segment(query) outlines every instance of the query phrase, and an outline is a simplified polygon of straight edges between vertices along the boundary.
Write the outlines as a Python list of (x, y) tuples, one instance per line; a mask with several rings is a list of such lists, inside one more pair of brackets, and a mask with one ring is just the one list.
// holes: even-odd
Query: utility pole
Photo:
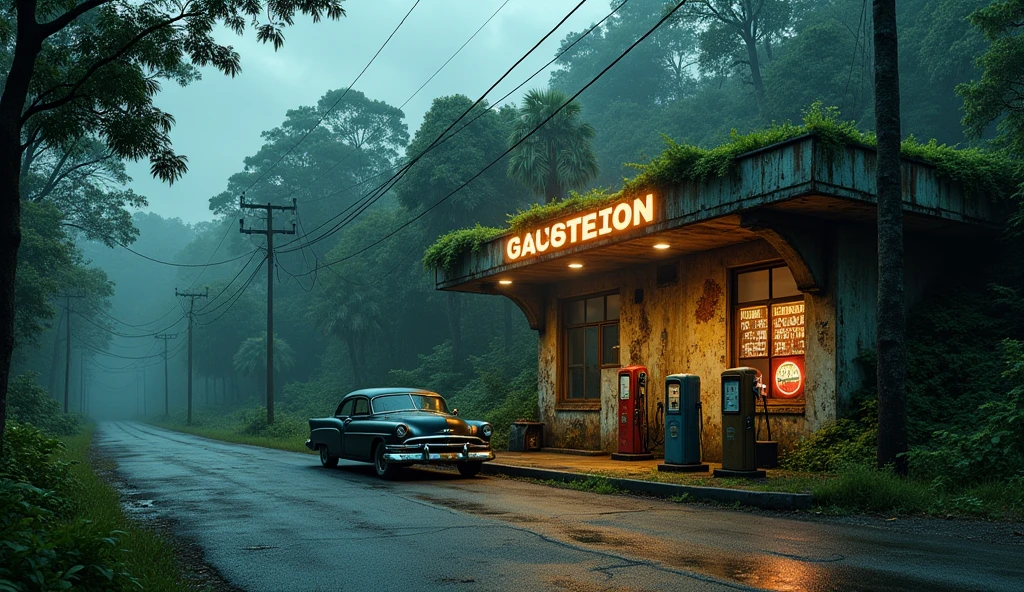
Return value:
[(175, 288), (175, 295), (179, 297), (186, 297), (190, 298), (188, 318), (188, 370), (187, 407), (187, 424), (191, 425), (193, 389), (192, 381), (193, 377), (192, 370), (193, 318), (194, 300), (197, 298), (208, 298), (208, 287), (204, 293), (180, 292)]
[(80, 395), (79, 399), (80, 413), (84, 414), (85, 410), (84, 400), (85, 392), (84, 384), (85, 380), (84, 353), (84, 349), (80, 351)]
[(169, 406), (168, 383), (168, 373), (167, 340), (176, 338), (178, 334), (159, 334), (154, 337), (163, 340), (164, 344), (164, 350), (163, 354), (165, 374), (165, 417), (169, 417)]
[(272, 214), (274, 210), (285, 211), (296, 211), (296, 201), (293, 197), (291, 206), (280, 206), (269, 204), (246, 204), (243, 194), (240, 198), (240, 209), (261, 209), (266, 211), (266, 230), (245, 229), (244, 218), (240, 218), (240, 232), (246, 234), (264, 234), (267, 238), (267, 309), (266, 368), (267, 374), (266, 385), (267, 417), (268, 425), (273, 424), (274, 416), (274, 379), (273, 344), (274, 340), (273, 323), (273, 279), (274, 261), (273, 234), (296, 234), (294, 221), (291, 230), (278, 230), (273, 228), (273, 219)]
[(73, 296), (69, 294), (65, 293), (65, 309), (67, 314), (66, 337), (66, 356), (64, 390), (64, 412), (66, 415), (69, 411), (69, 385), (71, 357), (71, 319), (70, 298), (80, 298), (85, 297), (80, 295)]

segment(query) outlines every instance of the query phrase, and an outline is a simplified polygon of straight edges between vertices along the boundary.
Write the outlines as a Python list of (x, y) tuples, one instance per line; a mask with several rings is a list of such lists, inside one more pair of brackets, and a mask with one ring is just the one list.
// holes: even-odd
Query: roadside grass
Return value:
[(266, 424), (266, 411), (259, 407), (243, 410), (226, 410), (215, 408), (194, 409), (191, 424), (188, 423), (184, 412), (177, 412), (168, 417), (150, 417), (145, 420), (155, 426), (208, 438), (235, 443), (313, 454), (304, 445), (308, 432), (308, 428), (305, 422), (283, 414), (278, 414), (275, 422), (271, 427)]
[(181, 425), (173, 423), (166, 423), (159, 421), (149, 421), (153, 425), (176, 431), (222, 441), (263, 447), (311, 454), (315, 454), (304, 446), (305, 438), (298, 439), (291, 437), (262, 436), (242, 434), (228, 428), (221, 428)]
[(78, 435), (61, 438), (66, 447), (60, 454), (67, 461), (71, 462), (70, 473), (77, 481), (74, 500), (74, 517), (91, 521), (93, 527), (100, 531), (119, 531), (118, 545), (124, 552), (122, 559), (127, 569), (137, 580), (143, 590), (157, 592), (173, 592), (196, 589), (187, 582), (177, 561), (174, 548), (168, 541), (125, 513), (118, 492), (96, 472), (113, 469), (114, 463), (107, 461), (100, 462), (94, 471), (89, 452), (94, 428), (93, 424), (86, 424)]

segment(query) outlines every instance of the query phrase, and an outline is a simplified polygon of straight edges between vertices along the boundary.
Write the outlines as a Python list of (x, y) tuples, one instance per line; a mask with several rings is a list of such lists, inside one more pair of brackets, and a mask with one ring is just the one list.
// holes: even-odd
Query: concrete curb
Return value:
[(696, 500), (704, 500), (727, 504), (736, 503), (759, 508), (774, 510), (807, 510), (812, 508), (812, 495), (778, 492), (767, 492), (674, 484), (610, 477), (588, 474), (510, 465), (489, 462), (483, 464), (481, 473), (544, 480), (552, 480), (567, 483), (585, 481), (591, 478), (606, 479), (608, 483), (617, 488), (632, 493), (644, 494), (667, 498), (686, 495)]

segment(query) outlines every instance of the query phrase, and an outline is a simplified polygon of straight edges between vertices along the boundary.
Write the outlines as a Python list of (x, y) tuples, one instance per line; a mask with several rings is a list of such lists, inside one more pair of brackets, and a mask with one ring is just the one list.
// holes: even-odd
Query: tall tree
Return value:
[(982, 71), (980, 79), (959, 85), (956, 90), (964, 99), (964, 123), (969, 134), (976, 138), (981, 137), (993, 123), (997, 124), (998, 140), (1001, 145), (1011, 151), (1018, 161), (1024, 161), (1024, 0), (997, 0), (987, 7), (973, 13), (969, 19), (985, 36), (989, 45), (977, 62)]
[(49, 3), (36, 0), (16, 0), (0, 6), (0, 43), (11, 55), (0, 101), (0, 451), (6, 420), (6, 396), (14, 338), (14, 296), (18, 251), (21, 241), (21, 167), (27, 132), (40, 134), (54, 147), (93, 133), (118, 158), (150, 160), (153, 175), (170, 183), (186, 172), (186, 159), (174, 152), (169, 135), (174, 119), (152, 103), (163, 79), (185, 83), (194, 78), (198, 68), (209, 65), (232, 77), (240, 72), (239, 55), (229, 46), (216, 43), (213, 32), (219, 24), (240, 35), (251, 25), (258, 40), (279, 47), (284, 43), (283, 31), (300, 12), (318, 21), (322, 18), (339, 19), (344, 15), (340, 0), (282, 0), (266, 3), (256, 0), (145, 1), (125, 4), (107, 0)]
[[(555, 114), (570, 98), (560, 90), (534, 90), (528, 92), (524, 98), (515, 127), (509, 137), (509, 145), (527, 139), (511, 153), (508, 168), (509, 176), (530, 188), (536, 194), (544, 196), (546, 203), (564, 198), (569, 190), (581, 189), (598, 174), (597, 158), (591, 146), (595, 133), (594, 128), (580, 119), (581, 106), (577, 103), (571, 102)], [(526, 139), (528, 134), (539, 126), (538, 130)]]
[(772, 59), (775, 45), (787, 34), (792, 23), (795, 0), (697, 0), (678, 13), (678, 19), (697, 18), (706, 25), (700, 36), (702, 70), (721, 73), (738, 68), (744, 69), (749, 77), (759, 109), (763, 108), (765, 103), (764, 64)]
[[(396, 163), (409, 140), (409, 133), (401, 110), (385, 102), (372, 99), (353, 89), (337, 89), (326, 92), (315, 107), (305, 106), (289, 110), (281, 126), (261, 133), (264, 143), (258, 152), (244, 160), (245, 169), (229, 178), (227, 190), (209, 200), (211, 209), (218, 213), (233, 213), (237, 205), (237, 196), (257, 178), (264, 177), (264, 182), (247, 194), (247, 200), (257, 203), (275, 202), (294, 195), (303, 207), (307, 222), (316, 223), (317, 215), (336, 211), (338, 203), (345, 203), (373, 188), (373, 184), (356, 185), (388, 170)], [(311, 210), (302, 202), (316, 204)]]
[(892, 465), (898, 475), (907, 474), (906, 377), (903, 247), (903, 215), (900, 147), (901, 143), (899, 67), (895, 0), (873, 0), (875, 107), (875, 126), (877, 137), (877, 162), (876, 167), (878, 250), (877, 345), (878, 366), (877, 370), (878, 412), (879, 419), (877, 461), (879, 466)]

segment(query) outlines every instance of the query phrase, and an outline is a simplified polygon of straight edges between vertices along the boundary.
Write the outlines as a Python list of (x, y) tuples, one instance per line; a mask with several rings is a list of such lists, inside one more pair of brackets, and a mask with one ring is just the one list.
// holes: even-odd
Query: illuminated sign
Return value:
[(773, 369), (774, 396), (780, 398), (797, 398), (803, 394), (804, 386), (804, 379), (803, 356), (791, 358), (773, 360), (774, 371)]
[(625, 201), (593, 212), (581, 214), (575, 217), (548, 225), (519, 235), (510, 236), (505, 243), (505, 259), (510, 262), (594, 240), (633, 227), (649, 224), (654, 221), (654, 211), (653, 194), (648, 194), (644, 197)]

